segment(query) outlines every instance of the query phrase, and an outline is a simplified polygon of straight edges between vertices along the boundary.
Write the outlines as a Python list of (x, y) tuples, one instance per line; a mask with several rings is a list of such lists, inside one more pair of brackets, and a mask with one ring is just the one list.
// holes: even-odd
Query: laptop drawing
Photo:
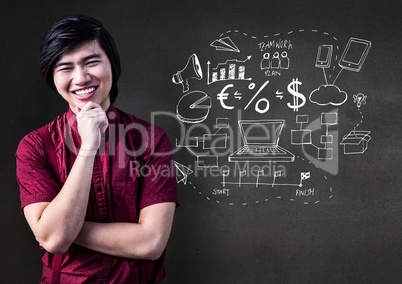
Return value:
[(238, 122), (240, 131), (244, 145), (234, 153), (229, 156), (229, 162), (270, 162), (268, 161), (277, 162), (294, 162), (295, 157), (291, 152), (278, 145), (280, 136), (285, 120), (273, 119), (275, 120), (241, 120)]

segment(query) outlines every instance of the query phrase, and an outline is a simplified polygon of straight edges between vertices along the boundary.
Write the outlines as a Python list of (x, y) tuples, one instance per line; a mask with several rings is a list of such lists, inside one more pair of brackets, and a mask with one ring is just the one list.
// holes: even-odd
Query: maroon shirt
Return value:
[[(177, 187), (170, 143), (164, 131), (156, 126), (135, 117), (111, 106), (107, 113), (109, 124), (94, 162), (92, 183), (86, 217), (86, 221), (99, 222), (138, 222), (140, 210), (150, 205), (163, 202), (178, 202)], [(36, 202), (52, 202), (64, 184), (76, 158), (81, 142), (78, 132), (75, 114), (70, 110), (59, 116), (52, 122), (46, 125), (56, 152), (58, 170), (53, 170), (46, 154), (44, 143), (37, 130), (26, 135), (19, 144), (16, 155), (17, 163), (17, 178), (20, 188), (21, 208)], [(87, 282), (134, 283), (160, 282), (165, 277), (164, 258), (165, 252), (157, 261), (131, 259), (107, 255), (73, 244), (64, 255), (61, 266), (60, 282), (78, 283)], [(54, 255), (46, 252), (43, 257), (43, 267), (42, 282), (51, 282)]]

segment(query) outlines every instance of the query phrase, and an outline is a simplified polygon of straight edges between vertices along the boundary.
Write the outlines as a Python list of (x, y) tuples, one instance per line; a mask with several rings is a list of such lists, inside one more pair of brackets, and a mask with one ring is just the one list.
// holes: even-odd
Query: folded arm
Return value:
[(76, 238), (81, 230), (86, 215), (92, 179), (93, 167), (96, 152), (100, 145), (100, 141), (101, 133), (104, 133), (108, 125), (106, 115), (99, 104), (88, 102), (81, 110), (76, 107), (78, 129), (82, 142), (81, 148), (65, 183), (55, 198), (50, 202), (40, 202), (27, 205), (23, 210), (28, 223), (38, 241), (48, 252), (55, 253), (65, 253)]
[(165, 249), (171, 230), (176, 203), (167, 202), (153, 205), (146, 207), (140, 211), (139, 223), (103, 223), (85, 222), (80, 233), (74, 243), (96, 251), (115, 256), (139, 259), (158, 259)]
[(84, 221), (87, 209), (92, 173), (93, 157), (84, 157), (78, 156), (66, 182), (55, 199), (50, 202), (41, 202), (28, 205), (23, 209), (25, 217), (37, 240), (43, 248), (52, 253), (65, 253), (77, 236), (81, 229)]

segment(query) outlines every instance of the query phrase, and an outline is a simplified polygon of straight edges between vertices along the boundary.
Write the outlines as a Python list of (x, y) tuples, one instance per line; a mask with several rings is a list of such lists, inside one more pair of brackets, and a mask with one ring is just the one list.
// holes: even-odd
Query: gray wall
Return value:
[[(115, 106), (150, 121), (152, 111), (175, 112), (179, 99), (184, 95), (180, 86), (172, 83), (171, 76), (183, 67), (193, 53), (198, 54), (204, 75), (203, 80), (189, 80), (191, 90), (202, 90), (210, 96), (212, 105), (207, 119), (203, 122), (212, 127), (216, 118), (228, 118), (235, 135), (230, 146), (237, 147), (235, 140), (239, 141), (237, 128), (238, 108), (245, 119), (268, 119), (281, 118), (287, 120), (279, 143), (297, 156), (295, 162), (284, 164), (288, 176), (277, 177), (277, 186), (227, 185), (230, 195), (214, 195), (214, 189), (222, 189), (222, 176), (203, 175), (196, 163), (196, 158), (187, 148), (177, 149), (176, 160), (194, 170), (186, 183), (179, 183), (180, 206), (177, 211), (167, 255), (168, 275), (164, 283), (395, 283), (402, 277), (401, 266), (402, 205), (400, 165), (401, 158), (400, 97), (401, 4), (397, 1), (235, 1), (49, 1), (32, 2), (24, 1), (4, 2), (0, 3), (2, 103), (0, 125), (2, 133), (0, 157), (0, 209), (2, 218), (0, 250), (0, 283), (29, 283), (38, 281), (41, 271), (41, 251), (19, 209), (19, 192), (15, 177), (15, 151), (20, 139), (30, 131), (48, 122), (68, 108), (65, 102), (48, 88), (39, 76), (37, 56), (42, 39), (52, 21), (65, 14), (72, 13), (86, 14), (101, 20), (116, 40), (122, 61), (122, 76), (119, 84), (120, 94)], [(338, 61), (350, 37), (369, 40), (372, 47), (360, 72), (342, 70), (336, 85), (348, 93), (348, 100), (343, 105), (319, 107), (308, 100), (308, 93), (324, 82), (322, 71), (314, 66), (318, 44), (333, 44)], [(243, 95), (241, 100), (226, 101), (236, 106), (234, 111), (224, 110), (216, 96), (226, 83), (206, 84), (207, 60), (215, 64), (230, 59), (243, 59), (249, 55), (253, 56), (248, 66), (257, 88), (270, 79), (267, 89), (259, 97), (269, 99), (270, 109), (262, 115), (254, 111), (254, 104), (245, 112), (244, 107), (258, 88), (251, 90), (249, 82), (235, 82), (235, 86)], [(331, 163), (332, 171), (307, 162), (306, 153), (313, 155), (312, 145), (303, 147), (291, 143), (291, 131), (300, 127), (295, 121), (297, 115), (309, 114), (310, 123), (324, 112), (338, 112), (339, 123), (329, 129), (337, 136), (336, 166)], [(289, 52), (292, 66), (278, 77), (268, 76), (256, 67), (263, 53), (257, 49), (258, 43), (274, 38), (280, 32), (282, 39), (292, 40), (293, 48)], [(357, 129), (371, 131), (371, 140), (364, 154), (346, 155), (339, 143), (341, 139), (361, 121)], [(297, 113), (285, 106), (293, 100), (286, 87), (294, 77), (304, 83), (299, 88), (308, 101)], [(173, 144), (182, 135), (180, 127), (189, 128), (189, 124), (181, 123), (173, 116), (166, 119), (160, 116), (155, 121), (166, 130)], [(315, 196), (297, 196), (295, 187), (278, 185), (288, 180), (294, 181), (303, 171), (312, 173), (302, 189), (315, 189)], [(238, 45), (241, 53), (219, 52), (209, 45), (222, 35), (229, 35)], [(358, 109), (352, 97), (359, 93), (367, 95), (367, 103)], [(235, 173), (234, 163), (228, 163), (226, 152), (218, 155), (219, 165), (228, 164)], [(333, 56), (332, 68), (332, 79), (340, 69)], [(318, 146), (321, 132), (317, 131), (312, 138)], [(283, 92), (283, 101), (275, 96), (277, 90)], [(237, 183), (238, 177), (229, 175), (228, 179)], [(204, 135), (200, 130), (195, 136)]]

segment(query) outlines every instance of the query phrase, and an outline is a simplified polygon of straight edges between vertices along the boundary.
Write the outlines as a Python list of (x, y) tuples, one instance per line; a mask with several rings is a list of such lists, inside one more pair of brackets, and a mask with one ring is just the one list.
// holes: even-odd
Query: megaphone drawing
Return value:
[(195, 53), (191, 55), (187, 62), (186, 66), (180, 71), (173, 75), (172, 78), (173, 83), (178, 84), (182, 84), (183, 89), (183, 93), (189, 90), (188, 80), (189, 78), (193, 78), (199, 80), (201, 80), (203, 77), (201, 66), (199, 62), (199, 60)]

